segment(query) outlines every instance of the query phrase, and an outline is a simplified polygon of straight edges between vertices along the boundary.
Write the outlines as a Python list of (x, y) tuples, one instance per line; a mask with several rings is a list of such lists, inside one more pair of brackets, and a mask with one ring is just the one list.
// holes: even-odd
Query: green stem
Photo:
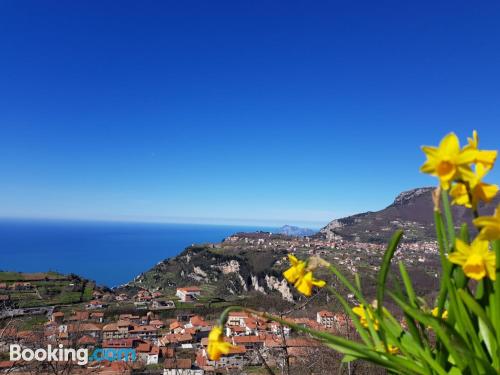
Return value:
[(496, 278), (493, 285), (494, 297), (494, 302), (492, 303), (493, 311), (492, 317), (498, 317), (494, 319), (492, 323), (496, 325), (495, 330), (496, 330), (497, 350), (497, 357), (500, 358), (500, 319), (498, 319), (500, 312), (500, 240), (495, 240), (492, 244), (494, 250), (496, 255)]
[(455, 235), (456, 237), (455, 231), (449, 198), (447, 190), (442, 190), (441, 194), (444, 211), (447, 224), (448, 234), (448, 246), (447, 251), (451, 251), (449, 250), (454, 246), (455, 242)]

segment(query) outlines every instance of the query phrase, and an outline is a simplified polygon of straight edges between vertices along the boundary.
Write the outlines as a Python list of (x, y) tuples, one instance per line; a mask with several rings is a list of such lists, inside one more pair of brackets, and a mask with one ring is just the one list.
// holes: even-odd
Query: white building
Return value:
[(177, 288), (176, 295), (183, 302), (191, 302), (197, 299), (201, 294), (201, 289), (198, 287), (183, 287), (181, 288)]
[(335, 325), (335, 315), (331, 312), (326, 310), (322, 310), (317, 313), (317, 323), (318, 323), (324, 327), (329, 328), (333, 328)]

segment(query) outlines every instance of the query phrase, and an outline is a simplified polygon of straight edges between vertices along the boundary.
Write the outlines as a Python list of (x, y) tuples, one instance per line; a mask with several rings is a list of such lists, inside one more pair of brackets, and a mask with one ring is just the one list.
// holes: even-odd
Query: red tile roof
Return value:
[(136, 347), (136, 351), (138, 352), (145, 353), (150, 352), (151, 348), (151, 344), (149, 343), (143, 342), (145, 343), (141, 343)]
[(83, 335), (77, 342), (78, 344), (83, 345), (95, 345), (96, 343), (96, 339), (90, 336), (86, 335)]
[(265, 337), (255, 336), (233, 336), (232, 339), (234, 345), (241, 344), (262, 343), (265, 341)]
[(169, 369), (189, 369), (192, 367), (192, 363), (190, 359), (166, 359), (164, 362), (164, 368)]
[(333, 318), (334, 317), (334, 313), (330, 311), (324, 310), (322, 310), (318, 312), (318, 315), (321, 317), (329, 317)]
[(111, 339), (109, 340), (104, 340), (102, 346), (105, 348), (132, 348), (135, 340), (133, 339)]
[(208, 326), (208, 323), (201, 317), (197, 315), (191, 317), (190, 322), (193, 326), (198, 327), (204, 327)]
[(117, 331), (118, 329), (118, 327), (116, 323), (110, 323), (108, 324), (103, 327), (103, 331)]

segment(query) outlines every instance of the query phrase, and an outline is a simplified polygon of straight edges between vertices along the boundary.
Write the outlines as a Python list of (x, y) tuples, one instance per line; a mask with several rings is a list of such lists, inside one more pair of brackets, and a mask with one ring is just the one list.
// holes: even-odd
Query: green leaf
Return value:
[(452, 367), (448, 373), (450, 375), (462, 375), (462, 372), (456, 367)]
[[(382, 366), (392, 371), (403, 374), (426, 374), (423, 368), (417, 363), (401, 357), (386, 355), (386, 353), (379, 352), (367, 346), (323, 331), (319, 331), (302, 326), (274, 316), (266, 313), (259, 314), (269, 319), (280, 323), (298, 331), (310, 334), (311, 336), (320, 340), (329, 346), (340, 352), (354, 356), (358, 358), (365, 359)], [(254, 312), (248, 308), (247, 311)]]
[(388, 272), (389, 272), (390, 268), (391, 261), (403, 234), (403, 230), (397, 230), (393, 235), (384, 254), (380, 271), (378, 275), (377, 286), (377, 309), (380, 316), (382, 316), (382, 309), (385, 291)]
[(470, 243), (470, 238), (469, 231), (467, 223), (463, 223), (460, 230), (460, 237), (462, 241), (468, 244)]
[(437, 335), (439, 339), (446, 348), (449, 353), (455, 358), (460, 368), (465, 368), (464, 353), (469, 353), (470, 351), (465, 343), (454, 329), (445, 325), (442, 321), (429, 315), (424, 313), (420, 310), (412, 307), (390, 292), (391, 298), (406, 312), (416, 320), (423, 324), (425, 326), (430, 326)]
[(492, 333), (488, 328), (485, 322), (481, 319), (479, 319), (479, 332), (490, 355), (493, 360), (493, 366), (498, 369), (499, 365), (498, 360), (500, 359), (496, 356), (497, 344), (495, 340), (495, 336)]
[(441, 192), (442, 201), (446, 220), (448, 232), (448, 241), (449, 239), (448, 246), (448, 251), (455, 242), (455, 229), (452, 216), (450, 203), (449, 200), (448, 191), (443, 189)]
[(346, 363), (351, 362), (356, 360), (358, 359), (354, 356), (350, 355), (344, 355), (341, 361), (342, 363)]
[(467, 306), (478, 318), (484, 322), (487, 328), (491, 332), (495, 332), (495, 329), (491, 321), (488, 317), (483, 309), (471, 295), (466, 291), (461, 289), (456, 292), (460, 298)]
[(364, 297), (359, 289), (355, 288), (347, 279), (334, 265), (330, 264), (327, 268), (340, 280), (343, 285), (347, 287), (347, 289), (353, 293), (360, 303), (366, 305), (368, 304)]
[(348, 303), (333, 287), (327, 286), (327, 288), (331, 293), (335, 295), (335, 296), (342, 305), (346, 313), (353, 322), (358, 333), (363, 341), (368, 345), (373, 345), (373, 342), (368, 334), (364, 328), (361, 324), (357, 315), (353, 313), (351, 307)]
[[(492, 245), (496, 255), (496, 280), (494, 281), (492, 301), (492, 315), (494, 319), (496, 331), (497, 352), (497, 358), (500, 358), (500, 320), (498, 317), (500, 313), (500, 240), (495, 240), (497, 241), (493, 241)], [(496, 368), (498, 369), (500, 373), (500, 369)]]

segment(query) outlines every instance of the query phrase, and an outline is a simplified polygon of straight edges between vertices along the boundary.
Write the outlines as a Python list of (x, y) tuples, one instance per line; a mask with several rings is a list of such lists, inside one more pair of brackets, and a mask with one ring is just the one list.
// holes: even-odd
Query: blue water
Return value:
[(64, 273), (74, 273), (111, 287), (126, 283), (142, 272), (147, 270), (163, 259), (177, 255), (186, 247), (194, 243), (217, 242), (229, 235), (239, 231), (272, 230), (276, 228), (211, 225), (130, 223), (64, 221), (6, 220), (1, 219), (0, 224), (0, 270), (29, 272), (56, 271)]

